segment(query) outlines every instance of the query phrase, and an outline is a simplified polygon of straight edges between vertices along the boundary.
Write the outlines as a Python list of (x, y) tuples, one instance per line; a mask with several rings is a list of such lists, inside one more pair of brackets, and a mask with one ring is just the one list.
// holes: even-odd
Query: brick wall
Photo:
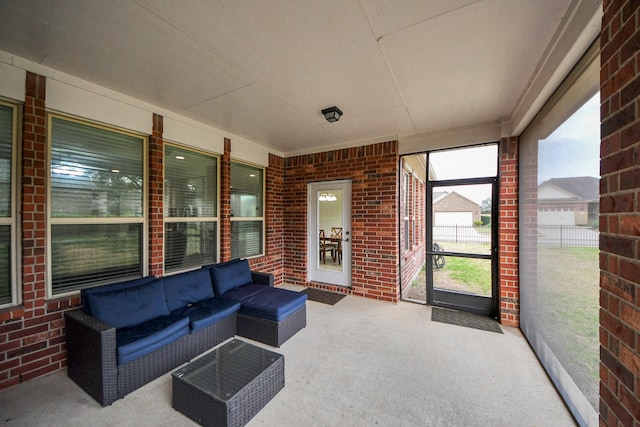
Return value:
[[(285, 196), (284, 229), (285, 282), (293, 284), (309, 285), (335, 291), (376, 299), (397, 302), (399, 297), (397, 193), (398, 171), (398, 158), (397, 141), (286, 158), (284, 170), (285, 176), (284, 187), (288, 190)], [(343, 287), (317, 283), (307, 284), (307, 183), (348, 179), (352, 181), (352, 286), (349, 290)]]
[(149, 195), (149, 275), (155, 275), (159, 277), (164, 274), (164, 211), (163, 207), (164, 193), (164, 169), (163, 165), (164, 155), (163, 128), (163, 117), (154, 113), (153, 118), (152, 136), (149, 139)]
[[(452, 192), (432, 205), (434, 212), (472, 212), (472, 222), (481, 221), (481, 206), (461, 195), (457, 193)], [(436, 226), (442, 224), (435, 224)], [(435, 221), (435, 215), (434, 217), (434, 223)]]
[(499, 220), (499, 238), (498, 242), (499, 252), (499, 301), (500, 321), (503, 325), (518, 327), (520, 319), (520, 304), (518, 254), (518, 226), (518, 140), (514, 137), (504, 138), (500, 141), (499, 152), (500, 161), (499, 206), (498, 210)]
[(280, 285), (284, 283), (284, 256), (285, 234), (285, 224), (284, 215), (286, 203), (285, 198), (286, 194), (284, 184), (284, 159), (270, 153), (269, 158), (269, 165), (266, 171), (265, 232), (266, 241), (265, 248), (265, 256), (250, 260), (251, 268), (260, 271), (270, 273), (274, 275), (274, 281), (276, 286)]
[(640, 425), (640, 261), (640, 72), (640, 3), (636, 1), (615, 1), (605, 0), (601, 39), (601, 139), (600, 266), (601, 270), (600, 281), (600, 352), (600, 425), (615, 426)]
[(29, 72), (26, 77), (25, 100), (23, 108), (22, 138), (21, 221), (21, 236), (22, 250), (21, 265), (22, 305), (0, 311), (0, 390), (59, 369), (66, 366), (63, 311), (70, 306), (79, 304), (79, 297), (46, 300), (45, 276), (46, 248), (46, 161), (47, 157), (46, 138), (46, 113), (45, 108), (46, 78)]
[(220, 215), (220, 257), (220, 261), (227, 261), (231, 259), (231, 207), (230, 203), (231, 187), (231, 142), (228, 138), (224, 138), (224, 152), (220, 159)]

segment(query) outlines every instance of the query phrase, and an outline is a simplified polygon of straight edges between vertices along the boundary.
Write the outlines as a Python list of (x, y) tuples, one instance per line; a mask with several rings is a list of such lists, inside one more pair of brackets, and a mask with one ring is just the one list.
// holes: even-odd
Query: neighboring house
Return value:
[(590, 225), (597, 226), (599, 207), (599, 178), (584, 176), (586, 177), (552, 178), (538, 185), (538, 225)]
[(434, 226), (450, 226), (454, 225), (465, 226), (473, 226), (474, 222), (481, 221), (481, 205), (476, 203), (454, 191), (449, 192), (434, 192), (433, 197)]

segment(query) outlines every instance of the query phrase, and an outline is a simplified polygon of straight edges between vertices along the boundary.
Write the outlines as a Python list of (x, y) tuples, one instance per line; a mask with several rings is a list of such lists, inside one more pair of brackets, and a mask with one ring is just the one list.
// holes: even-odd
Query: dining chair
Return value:
[(339, 266), (341, 265), (342, 257), (342, 227), (332, 227), (331, 232), (331, 237), (336, 237), (340, 239), (334, 243), (335, 247), (335, 253), (332, 253), (332, 260), (337, 258)]
[(328, 251), (331, 255), (333, 263), (335, 261), (335, 257), (336, 245), (326, 240), (325, 232), (321, 229), (319, 232), (319, 244), (320, 260), (322, 263), (326, 263), (326, 254)]

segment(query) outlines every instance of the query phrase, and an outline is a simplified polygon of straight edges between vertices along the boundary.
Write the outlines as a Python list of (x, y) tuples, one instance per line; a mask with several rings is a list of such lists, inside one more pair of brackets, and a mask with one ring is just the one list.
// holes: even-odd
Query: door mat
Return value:
[(472, 328), (499, 333), (503, 333), (498, 322), (492, 318), (471, 313), (461, 311), (432, 307), (432, 321), (434, 321)]
[(313, 301), (331, 305), (334, 305), (347, 295), (329, 292), (313, 288), (307, 288), (300, 292), (307, 294), (310, 301)]

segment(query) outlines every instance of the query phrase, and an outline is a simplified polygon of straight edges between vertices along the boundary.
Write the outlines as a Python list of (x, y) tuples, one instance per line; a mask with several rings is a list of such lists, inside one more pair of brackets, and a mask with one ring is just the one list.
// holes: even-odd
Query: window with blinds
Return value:
[(15, 106), (0, 103), (0, 306), (15, 303), (17, 297), (15, 287), (15, 260), (12, 251), (12, 244), (15, 240), (15, 230), (14, 199), (15, 195), (13, 178), (14, 162), (15, 120), (16, 110)]
[(264, 169), (242, 163), (231, 162), (231, 259), (260, 256), (264, 254)]
[(403, 174), (403, 193), (404, 213), (403, 217), (404, 233), (404, 250), (407, 251), (410, 249), (410, 236), (409, 217), (410, 213), (409, 192), (410, 191), (409, 184), (409, 174), (405, 171)]
[(216, 262), (218, 249), (218, 158), (212, 155), (183, 148), (169, 144), (165, 144), (165, 179), (164, 196), (165, 238), (164, 255), (165, 271), (175, 271)]
[(51, 293), (55, 295), (108, 282), (142, 276), (144, 272), (145, 201), (146, 195), (144, 176), (144, 156), (146, 141), (144, 137), (51, 115), (49, 119), (50, 139), (50, 204), (51, 267), (50, 271)]

